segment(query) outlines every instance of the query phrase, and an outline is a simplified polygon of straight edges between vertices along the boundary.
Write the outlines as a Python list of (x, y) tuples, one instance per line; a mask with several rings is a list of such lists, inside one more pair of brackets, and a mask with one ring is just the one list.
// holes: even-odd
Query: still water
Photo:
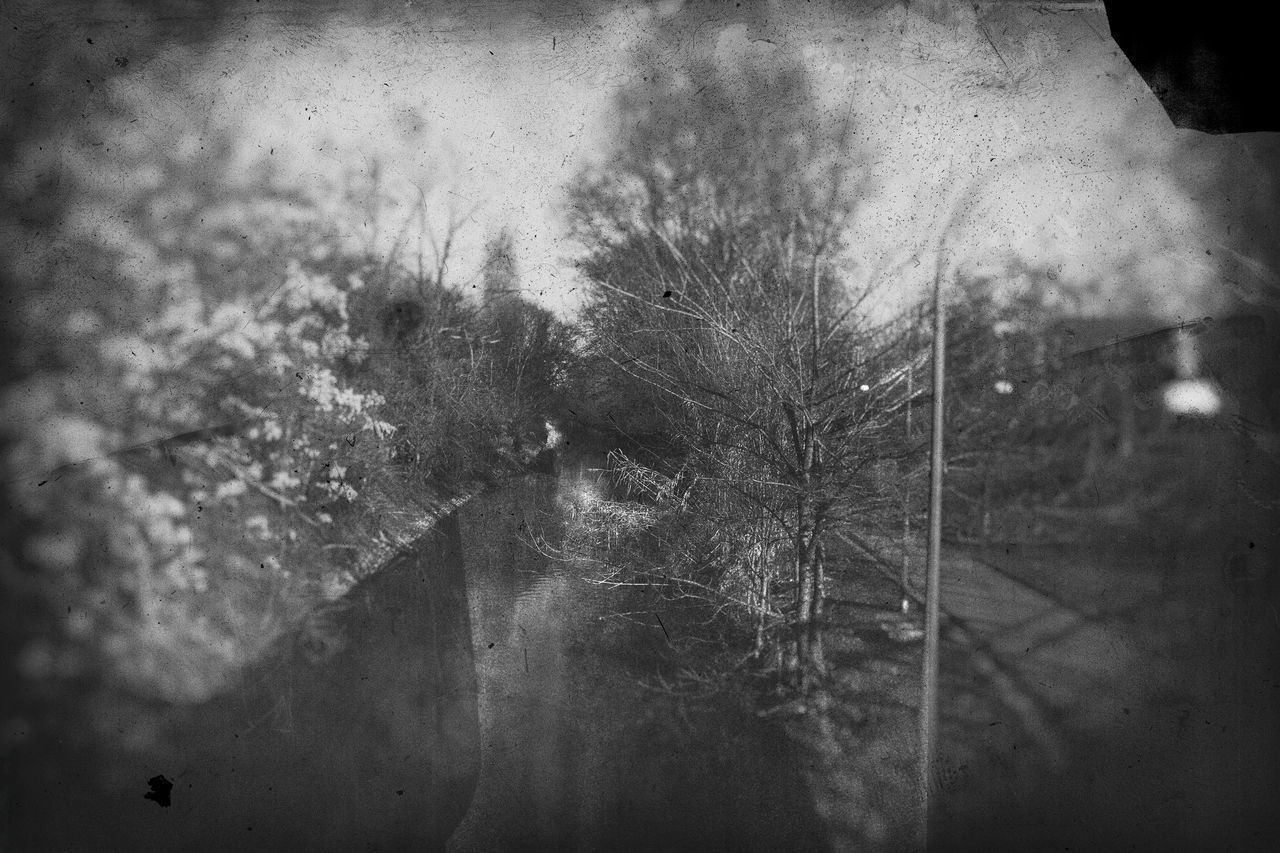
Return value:
[[(53, 745), (34, 745), (9, 766), (5, 847), (15, 850), (620, 850), (805, 850), (823, 846), (795, 749), (775, 726), (757, 719), (742, 696), (731, 691), (696, 699), (652, 687), (655, 679), (699, 663), (695, 627), (703, 614), (642, 589), (619, 591), (591, 583), (595, 563), (565, 554), (559, 545), (590, 503), (607, 495), (596, 456), (580, 452), (561, 456), (554, 475), (532, 473), (474, 499), (349, 594), (329, 618), (334, 647), (318, 653), (289, 644), (250, 671), (237, 689), (197, 709), (158, 709), (167, 723), (161, 745), (128, 757), (112, 752), (60, 756)], [(162, 807), (148, 786), (159, 775), (172, 787)]]
[(794, 753), (778, 730), (757, 720), (742, 703), (725, 697), (690, 701), (653, 688), (654, 676), (670, 673), (689, 659), (678, 652), (682, 633), (699, 615), (642, 590), (623, 592), (590, 582), (598, 571), (589, 560), (554, 551), (567, 530), (582, 522), (584, 508), (608, 494), (596, 456), (578, 453), (561, 458), (556, 478), (532, 476), (469, 504), (460, 515), (477, 684), (481, 757), (479, 778), (470, 808), (448, 844), (451, 851), (506, 849), (658, 849), (787, 850), (820, 848), (820, 838)]

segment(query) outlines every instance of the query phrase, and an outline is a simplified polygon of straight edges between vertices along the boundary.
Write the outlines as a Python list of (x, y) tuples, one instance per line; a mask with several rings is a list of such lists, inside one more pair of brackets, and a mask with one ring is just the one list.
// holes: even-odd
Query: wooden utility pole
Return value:
[(926, 574), (926, 598), (919, 734), (920, 747), (918, 784), (922, 811), (923, 843), (928, 846), (931, 809), (931, 791), (937, 746), (940, 586), (941, 511), (942, 507), (945, 358), (945, 305), (943, 297), (944, 266), (940, 264), (936, 274), (933, 297), (934, 308), (932, 440), (930, 470), (929, 529)]
[[(910, 561), (909, 546), (911, 535), (911, 476), (909, 466), (907, 471), (901, 473), (903, 477), (901, 566), (900, 583), (901, 600), (900, 607), (904, 615), (910, 611)], [(905, 426), (904, 446), (906, 447), (908, 466), (911, 465), (910, 452), (913, 431), (912, 426), (914, 387), (914, 365), (919, 325), (923, 320), (922, 306), (917, 306), (911, 327), (908, 349)]]

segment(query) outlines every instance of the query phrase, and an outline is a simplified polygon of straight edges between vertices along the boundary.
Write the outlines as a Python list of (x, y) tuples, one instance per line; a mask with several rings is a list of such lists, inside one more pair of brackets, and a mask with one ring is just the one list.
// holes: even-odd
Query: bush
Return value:
[[(364, 342), (350, 334), (346, 295), (362, 283), (355, 277), (336, 282), (291, 263), (284, 286), (258, 305), (245, 296), (222, 303), (199, 325), (188, 325), (188, 314), (176, 308), (133, 331), (104, 330), (80, 365), (33, 375), (4, 394), (7, 478), (26, 591), (66, 609), (60, 631), (47, 632), (20, 657), (27, 675), (39, 676), (97, 667), (109, 678), (169, 699), (202, 698), (217, 688), (229, 670), (251, 656), (276, 634), (289, 614), (279, 601), (303, 596), (311, 578), (295, 576), (291, 556), (317, 531), (360, 505), (363, 486), (349, 476), (354, 468), (380, 465), (394, 429), (377, 415), (383, 397), (343, 382), (341, 376), (366, 357)], [(83, 414), (82, 398), (107, 382), (116, 390), (116, 408)]]

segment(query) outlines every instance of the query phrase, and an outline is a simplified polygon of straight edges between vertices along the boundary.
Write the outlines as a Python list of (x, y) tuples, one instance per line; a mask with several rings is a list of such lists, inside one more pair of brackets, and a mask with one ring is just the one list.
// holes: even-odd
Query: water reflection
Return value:
[[(777, 730), (756, 718), (739, 696), (693, 702), (644, 688), (644, 679), (686, 663), (665, 640), (683, 630), (678, 606), (647, 590), (612, 591), (584, 580), (591, 566), (550, 556), (574, 525), (586, 523), (582, 507), (607, 495), (600, 457), (576, 452), (555, 461), (556, 475), (528, 475), (471, 502), (381, 572), (358, 585), (330, 619), (337, 646), (321, 659), (308, 658), (292, 643), (252, 671), (240, 688), (196, 710), (168, 709), (168, 745), (137, 755), (51, 756), (35, 749), (12, 765), (7, 845), (26, 850), (180, 849), (189, 850), (422, 850), (628, 849), (799, 850), (823, 847), (794, 751)], [(145, 798), (147, 780), (162, 774), (173, 784), (170, 807)], [(608, 618), (624, 609), (662, 615), (666, 626)]]
[(472, 807), (448, 845), (452, 851), (531, 849), (812, 849), (822, 846), (794, 758), (781, 736), (728, 699), (692, 705), (645, 689), (642, 681), (673, 662), (660, 627), (611, 619), (618, 611), (654, 609), (665, 605), (642, 592), (619, 593), (588, 582), (591, 566), (557, 552), (567, 530), (583, 521), (582, 509), (608, 496), (602, 456), (577, 452), (560, 457), (557, 477), (531, 477), (471, 503), (461, 514), (479, 700), (482, 767)]

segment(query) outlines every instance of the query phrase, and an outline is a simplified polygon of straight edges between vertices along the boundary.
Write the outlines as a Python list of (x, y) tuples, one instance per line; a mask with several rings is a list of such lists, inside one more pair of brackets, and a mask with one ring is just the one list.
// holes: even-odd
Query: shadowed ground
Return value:
[[(47, 850), (162, 849), (390, 850), (439, 848), (464, 813), (476, 779), (478, 746), (474, 674), (457, 517), (452, 515), (408, 552), (356, 588), (327, 619), (337, 648), (302, 650), (292, 644), (250, 672), (238, 689), (191, 711), (169, 710), (165, 745), (144, 756), (98, 755), (59, 758), (29, 753), (12, 799), (13, 849)], [(145, 796), (149, 780), (161, 775), (173, 785), (168, 808)]]
[[(778, 726), (755, 717), (750, 695), (730, 689), (700, 699), (649, 688), (655, 678), (710, 663), (693, 638), (705, 635), (704, 613), (648, 595), (607, 592), (587, 581), (592, 567), (546, 557), (532, 544), (545, 536), (553, 544), (575, 517), (574, 504), (598, 489), (588, 463), (574, 454), (555, 477), (534, 474), (473, 500), (381, 571), (360, 584), (325, 619), (309, 645), (293, 642), (247, 674), (239, 688), (203, 706), (189, 710), (153, 709), (164, 721), (162, 745), (144, 754), (67, 754), (33, 743), (17, 762), (9, 836), (14, 850), (416, 850), (450, 848), (456, 850), (815, 850), (828, 844), (799, 765), (799, 751)], [(163, 775), (171, 805), (148, 799), (149, 781)]]
[(641, 591), (606, 590), (588, 582), (595, 570), (590, 564), (550, 559), (532, 544), (545, 535), (553, 544), (565, 525), (573, 523), (574, 504), (604, 494), (587, 459), (574, 454), (562, 462), (559, 478), (532, 477), (474, 501), (462, 511), (481, 713), (482, 769), (472, 808), (450, 842), (450, 850), (826, 850), (828, 842), (801, 771), (801, 752), (775, 724), (756, 718), (751, 695), (729, 689), (703, 699), (653, 689), (659, 676), (672, 677), (680, 668), (704, 666), (710, 659), (690, 637), (706, 634), (703, 611)]

